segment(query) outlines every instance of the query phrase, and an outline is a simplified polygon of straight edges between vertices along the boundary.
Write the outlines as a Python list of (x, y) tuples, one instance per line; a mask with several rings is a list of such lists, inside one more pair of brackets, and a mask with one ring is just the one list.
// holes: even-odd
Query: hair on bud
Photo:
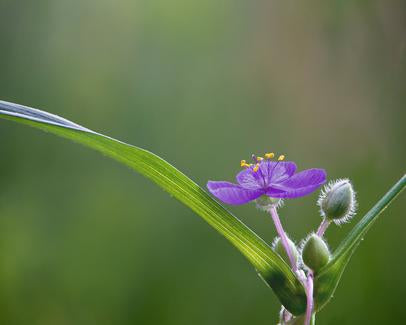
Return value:
[(347, 222), (355, 215), (357, 204), (355, 194), (355, 192), (351, 183), (348, 179), (338, 179), (328, 183), (321, 192), (317, 203), (320, 208), (320, 212), (323, 218), (326, 218), (338, 225)]

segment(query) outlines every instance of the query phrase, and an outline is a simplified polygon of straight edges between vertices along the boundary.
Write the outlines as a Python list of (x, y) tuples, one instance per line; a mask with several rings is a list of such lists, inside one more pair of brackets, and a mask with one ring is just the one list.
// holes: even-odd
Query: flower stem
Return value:
[(324, 234), (331, 222), (326, 218), (324, 218), (319, 227), (316, 233), (319, 237), (323, 237)]
[(307, 279), (306, 287), (307, 303), (305, 321), (304, 325), (310, 325), (312, 320), (313, 306), (313, 273), (314, 272), (310, 271), (309, 272)]
[(283, 228), (278, 215), (277, 210), (275, 205), (273, 205), (270, 209), (270, 213), (276, 228), (278, 234), (281, 239), (282, 244), (287, 254), (293, 270), (295, 274), (297, 270), (297, 264), (292, 252), (290, 245), (289, 245), (287, 236)]

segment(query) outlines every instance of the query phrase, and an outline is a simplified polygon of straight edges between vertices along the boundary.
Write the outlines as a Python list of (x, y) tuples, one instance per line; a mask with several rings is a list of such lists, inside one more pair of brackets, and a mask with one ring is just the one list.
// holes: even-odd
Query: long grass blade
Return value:
[(306, 301), (305, 293), (302, 285), (284, 261), (258, 236), (244, 224), (218, 203), (193, 181), (166, 161), (154, 154), (146, 150), (130, 145), (93, 131), (60, 117), (43, 111), (12, 103), (0, 101), (0, 117), (29, 125), (74, 141), (90, 147), (130, 167), (150, 179), (181, 202), (190, 208), (205, 220), (215, 229), (232, 243), (254, 266), (259, 274), (274, 291), (283, 305), (294, 314), (301, 314), (305, 311)]

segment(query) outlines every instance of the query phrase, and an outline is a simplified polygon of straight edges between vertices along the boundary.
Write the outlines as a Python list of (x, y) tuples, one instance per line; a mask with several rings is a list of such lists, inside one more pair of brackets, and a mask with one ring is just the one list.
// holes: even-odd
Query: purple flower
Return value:
[(326, 172), (322, 169), (308, 169), (295, 174), (296, 168), (296, 163), (289, 161), (282, 161), (285, 156), (280, 156), (276, 162), (270, 160), (274, 155), (272, 153), (264, 155), (268, 159), (252, 156), (257, 163), (253, 165), (247, 163), (243, 160), (240, 165), (246, 169), (238, 173), (236, 177), (238, 184), (222, 181), (209, 181), (207, 184), (209, 191), (217, 198), (225, 203), (233, 205), (240, 205), (255, 200), (261, 196), (265, 195), (271, 198), (295, 198), (307, 195), (319, 188), (326, 180)]

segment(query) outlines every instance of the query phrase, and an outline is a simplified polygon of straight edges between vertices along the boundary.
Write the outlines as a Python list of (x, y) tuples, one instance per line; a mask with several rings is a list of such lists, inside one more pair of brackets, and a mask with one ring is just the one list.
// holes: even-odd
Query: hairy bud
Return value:
[(333, 181), (326, 185), (321, 194), (318, 200), (318, 205), (319, 205), (321, 214), (323, 217), (335, 222), (336, 224), (340, 224), (348, 221), (355, 215), (356, 205), (355, 193), (353, 189), (352, 184), (346, 179), (338, 179), (340, 180)]
[(330, 258), (330, 254), (329, 249), (327, 245), (322, 238), (315, 234), (311, 234), (306, 240), (303, 245), (302, 252), (302, 260), (305, 265), (310, 269), (316, 272), (322, 268), (323, 266), (327, 264)]
[[(280, 255), (283, 260), (288, 264), (290, 264), (290, 261), (282, 242), (280, 238), (281, 237), (276, 237), (272, 245), (273, 250), (279, 255)], [(288, 238), (288, 244), (292, 253), (293, 258), (295, 259), (296, 263), (298, 262), (299, 254), (298, 250), (296, 246), (293, 241)]]

